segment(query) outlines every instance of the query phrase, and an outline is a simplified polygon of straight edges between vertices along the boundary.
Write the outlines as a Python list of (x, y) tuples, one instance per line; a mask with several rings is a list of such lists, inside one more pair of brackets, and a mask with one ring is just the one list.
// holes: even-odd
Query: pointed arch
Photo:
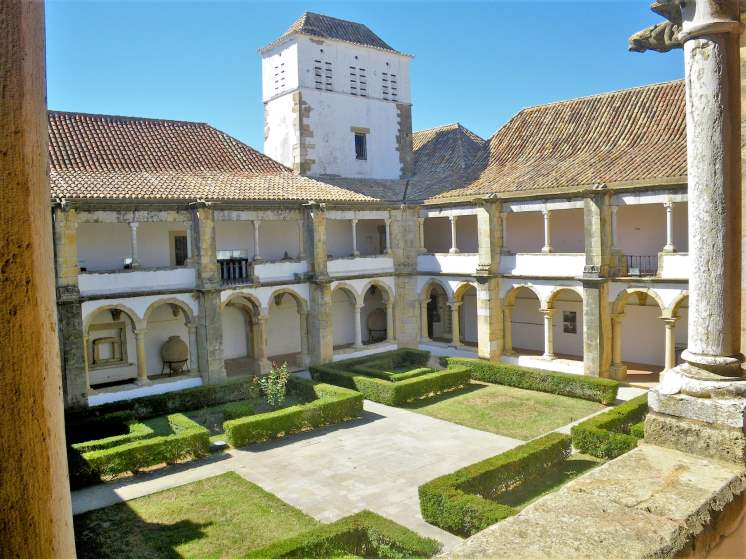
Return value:
[(341, 290), (347, 292), (351, 297), (355, 304), (361, 304), (361, 298), (365, 292), (359, 293), (352, 285), (347, 282), (336, 282), (332, 289), (332, 296), (336, 290)]
[(380, 289), (384, 297), (384, 302), (389, 302), (393, 303), (394, 299), (394, 295), (392, 289), (384, 282), (378, 279), (373, 279), (368, 281), (360, 292), (361, 299), (364, 299), (370, 288), (374, 286)]
[(243, 307), (255, 314), (260, 314), (262, 310), (262, 306), (257, 297), (250, 293), (244, 292), (234, 292), (221, 302), (221, 310), (230, 305), (234, 305)]
[(463, 298), (464, 293), (470, 288), (478, 289), (476, 283), (470, 282), (461, 282), (455, 289), (452, 297), (454, 302), (461, 302)]
[(422, 301), (427, 301), (430, 297), (431, 292), (434, 287), (437, 286), (441, 288), (445, 294), (449, 302), (451, 302), (453, 294), (450, 286), (439, 279), (435, 278), (430, 278), (420, 291), (419, 298)]
[(276, 301), (278, 296), (281, 296), (286, 294), (291, 296), (295, 301), (298, 307), (298, 311), (302, 313), (308, 313), (308, 303), (298, 292), (293, 289), (289, 287), (282, 287), (277, 289), (272, 292), (269, 298), (270, 304), (274, 301)]

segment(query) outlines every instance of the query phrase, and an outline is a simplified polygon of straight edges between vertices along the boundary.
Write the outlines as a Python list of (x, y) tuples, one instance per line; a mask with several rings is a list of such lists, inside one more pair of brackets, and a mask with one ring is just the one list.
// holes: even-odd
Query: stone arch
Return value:
[(332, 342), (334, 350), (352, 347), (358, 348), (362, 345), (361, 328), (359, 324), (360, 317), (359, 315), (362, 304), (361, 297), (351, 285), (345, 282), (340, 282), (333, 287), (331, 297), (332, 308), (331, 312), (332, 318)]
[(464, 293), (470, 288), (478, 289), (476, 283), (470, 282), (463, 282), (458, 284), (458, 285), (454, 291), (452, 298), (454, 302), (461, 303)]
[(263, 308), (260, 302), (256, 296), (250, 293), (242, 292), (234, 292), (225, 299), (221, 304), (221, 310), (231, 304), (242, 306), (257, 314), (261, 314)]
[(566, 291), (573, 293), (579, 297), (582, 303), (583, 299), (583, 293), (581, 288), (574, 286), (558, 286), (551, 291), (547, 297), (544, 303), (542, 308), (549, 309), (554, 308), (555, 301), (561, 292)]
[(167, 298), (159, 299), (150, 304), (143, 314), (143, 320), (146, 324), (150, 316), (155, 309), (165, 304), (177, 306), (182, 310), (187, 323), (194, 321), (194, 313), (190, 306), (180, 299), (173, 297), (169, 297)]
[[(274, 358), (280, 363), (286, 360), (289, 365), (303, 368), (308, 365), (308, 303), (297, 291), (288, 287), (282, 287), (273, 291), (270, 295), (266, 309), (266, 329), (265, 333), (267, 352), (268, 357)], [(289, 296), (294, 302), (297, 315), (297, 321), (293, 318), (292, 313), (284, 304), (285, 296)]]
[[(583, 295), (582, 288), (575, 286), (556, 286), (548, 295), (541, 309), (545, 316), (544, 322), (545, 334), (545, 353), (558, 354), (574, 360), (583, 360), (584, 356), (583, 331), (584, 326), (583, 317)], [(552, 329), (549, 341), (550, 349), (546, 349), (547, 342), (546, 331), (547, 327)], [(563, 301), (559, 301), (563, 293), (566, 294)]]
[(308, 303), (298, 292), (293, 289), (289, 287), (282, 287), (272, 292), (269, 298), (270, 303), (275, 300), (277, 296), (281, 296), (286, 294), (291, 296), (295, 301), (298, 307), (299, 312), (306, 313), (308, 312)]
[(359, 309), (360, 317), (360, 333), (362, 344), (368, 344), (394, 340), (393, 331), (394, 326), (393, 317), (393, 309), (394, 297), (390, 287), (380, 280), (373, 279), (367, 283), (361, 291), (360, 301), (361, 305)]
[(361, 298), (365, 292), (362, 294), (357, 292), (357, 290), (352, 285), (347, 282), (337, 282), (332, 289), (332, 295), (335, 291), (340, 290), (345, 291), (351, 296), (353, 301), (357, 304), (361, 304)]
[(384, 297), (384, 301), (388, 303), (394, 303), (394, 296), (392, 291), (390, 287), (384, 282), (377, 279), (373, 279), (368, 281), (360, 292), (360, 298), (363, 299), (368, 292), (370, 288), (374, 286), (380, 289)]
[(452, 332), (451, 315), (449, 306), (453, 301), (450, 286), (436, 278), (431, 278), (425, 285), (420, 293), (420, 334), (422, 342), (437, 341), (448, 343), (452, 341)]
[(685, 290), (675, 298), (665, 310), (663, 314), (664, 318), (678, 318), (678, 313), (683, 303), (688, 300), (689, 295), (687, 290)]
[(542, 298), (540, 293), (532, 286), (529, 284), (518, 284), (511, 287), (509, 291), (503, 296), (503, 304), (506, 306), (514, 306), (516, 298), (521, 289), (526, 289), (533, 293), (533, 294), (538, 300), (541, 306), (542, 302)]
[[(143, 321), (145, 328), (145, 356), (147, 363), (146, 367), (149, 374), (161, 374), (168, 369), (173, 372), (179, 373), (183, 370), (194, 371), (198, 368), (196, 359), (197, 349), (196, 324), (191, 307), (181, 300), (174, 297), (167, 297), (155, 301), (148, 306), (143, 315)], [(162, 354), (162, 348), (174, 336), (179, 338), (186, 345), (188, 353), (187, 362), (174, 368), (169, 367), (168, 363), (163, 361)], [(159, 312), (166, 306), (170, 307), (172, 313), (168, 318)], [(179, 310), (184, 320), (183, 325), (173, 323), (173, 319), (178, 318)], [(155, 321), (155, 325), (150, 325), (154, 317), (158, 317)]]
[[(545, 319), (542, 315), (542, 298), (539, 292), (530, 284), (519, 284), (514, 286), (503, 296), (503, 309), (504, 351), (505, 355), (513, 355), (517, 353), (534, 354), (543, 352), (547, 354), (545, 330)], [(518, 304), (518, 295), (524, 290), (532, 296)], [(514, 346), (520, 350), (518, 352), (514, 351)]]
[(478, 333), (477, 284), (470, 282), (464, 282), (459, 284), (454, 291), (453, 300), (454, 309), (452, 309), (452, 324), (459, 327), (457, 331), (452, 333), (454, 344), (476, 347), (478, 343)]
[(84, 332), (87, 332), (92, 321), (99, 313), (106, 311), (117, 310), (126, 314), (130, 319), (135, 329), (143, 329), (145, 326), (145, 321), (132, 309), (126, 305), (122, 304), (111, 304), (99, 307), (87, 314), (84, 320)]
[(437, 286), (441, 288), (450, 302), (452, 301), (453, 293), (450, 287), (447, 283), (443, 282), (439, 279), (435, 278), (430, 278), (420, 291), (419, 298), (422, 301), (426, 301), (430, 298), (430, 293), (434, 286)]
[(253, 294), (244, 292), (234, 292), (221, 303), (221, 324), (223, 331), (223, 351), (224, 365), (228, 376), (241, 376), (249, 374), (262, 374), (268, 371), (270, 366), (266, 356), (266, 339), (264, 334), (266, 329), (266, 316), (262, 315), (263, 310), (259, 301)]
[(648, 288), (632, 287), (624, 290), (618, 295), (612, 306), (612, 314), (618, 314), (623, 313), (625, 306), (630, 295), (637, 294), (643, 294), (652, 298), (658, 305), (662, 313), (665, 313), (666, 306), (654, 289)]

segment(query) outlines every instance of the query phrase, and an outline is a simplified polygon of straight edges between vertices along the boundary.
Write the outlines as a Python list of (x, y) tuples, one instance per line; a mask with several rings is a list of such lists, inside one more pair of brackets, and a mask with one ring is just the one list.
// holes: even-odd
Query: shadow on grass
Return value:
[(205, 528), (211, 526), (211, 522), (199, 523), (188, 520), (183, 520), (170, 524), (165, 524), (145, 521), (126, 503), (120, 503), (112, 507), (87, 513), (74, 517), (76, 548), (78, 559), (117, 559), (124, 557), (131, 559), (159, 558), (168, 559), (180, 559), (184, 556), (176, 550), (176, 546), (206, 537)]
[(466, 386), (455, 390), (447, 391), (431, 397), (417, 400), (398, 406), (404, 409), (419, 409), (428, 406), (460, 396), (465, 395), (487, 388), (490, 385), (484, 384), (472, 383)]
[(526, 483), (516, 488), (501, 494), (495, 501), (499, 503), (520, 509), (541, 497), (557, 489), (561, 486), (584, 473), (600, 465), (602, 461), (588, 457), (577, 457), (570, 457), (570, 458), (548, 471), (544, 477)]

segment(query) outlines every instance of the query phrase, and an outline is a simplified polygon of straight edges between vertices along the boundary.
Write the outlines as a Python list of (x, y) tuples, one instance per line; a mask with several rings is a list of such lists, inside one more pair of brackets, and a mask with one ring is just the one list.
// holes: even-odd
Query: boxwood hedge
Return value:
[(498, 455), (468, 466), (424, 484), (418, 488), (421, 512), (426, 521), (459, 536), (467, 537), (518, 512), (515, 508), (495, 501), (503, 493), (544, 475), (546, 470), (567, 459), (571, 451), (570, 436), (558, 433), (551, 433), (545, 436)]
[(614, 458), (635, 448), (643, 434), (642, 428), (639, 424), (648, 413), (647, 394), (643, 394), (603, 413), (594, 416), (571, 428), (573, 446), (581, 452), (601, 458)]
[(610, 379), (562, 373), (528, 368), (514, 365), (471, 358), (450, 357), (445, 359), (449, 366), (456, 365), (468, 367), (471, 372), (472, 379), (490, 383), (506, 385), (531, 390), (546, 392), (599, 402), (606, 405), (611, 404), (616, 399), (619, 383)]
[(128, 434), (116, 435), (100, 439), (76, 443), (71, 445), (74, 449), (82, 453), (85, 453), (97, 450), (102, 450), (118, 446), (139, 440), (150, 438), (156, 436), (155, 431), (148, 425), (133, 420), (128, 423)]
[(363, 398), (360, 393), (333, 385), (318, 383), (292, 376), (288, 380), (288, 388), (309, 401), (307, 403), (296, 405), (270, 412), (240, 417), (223, 422), (226, 440), (233, 448), (324, 425), (337, 423), (361, 415)]
[(441, 544), (431, 539), (425, 538), (394, 522), (369, 511), (365, 510), (329, 524), (318, 527), (294, 537), (274, 543), (264, 548), (248, 553), (243, 559), (266, 559), (322, 557), (332, 557), (339, 559), (346, 557), (375, 557), (383, 559), (406, 559), (431, 558), (439, 549)]

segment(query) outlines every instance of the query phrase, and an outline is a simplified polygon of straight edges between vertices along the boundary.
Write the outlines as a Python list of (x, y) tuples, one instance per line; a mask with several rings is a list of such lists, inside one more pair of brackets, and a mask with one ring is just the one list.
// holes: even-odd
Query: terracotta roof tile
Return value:
[(49, 111), (49, 132), (50, 180), (53, 197), (104, 199), (191, 200), (278, 200), (373, 201), (370, 197), (294, 174), (286, 167), (226, 134), (204, 123)]

